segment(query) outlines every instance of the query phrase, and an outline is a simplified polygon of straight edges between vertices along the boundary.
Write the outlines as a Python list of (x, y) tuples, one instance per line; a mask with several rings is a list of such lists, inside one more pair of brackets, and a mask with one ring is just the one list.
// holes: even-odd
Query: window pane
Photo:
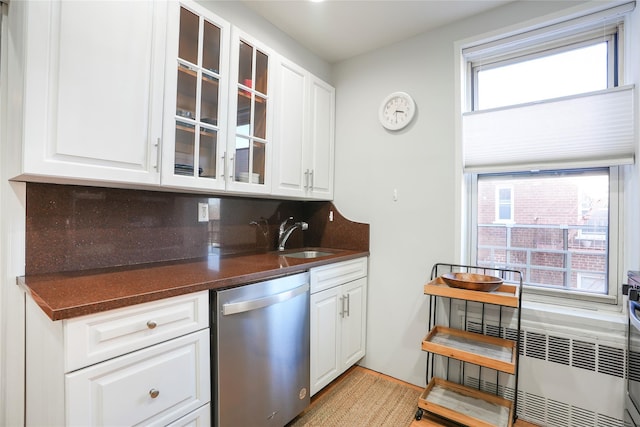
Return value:
[(263, 94), (267, 94), (268, 66), (268, 56), (260, 51), (257, 51), (256, 56), (256, 84), (255, 86), (257, 91)]
[(178, 69), (177, 87), (176, 112), (178, 116), (195, 119), (196, 105), (196, 96), (197, 82), (196, 77), (197, 73), (196, 71), (179, 64)]
[[(526, 285), (539, 286), (606, 294), (607, 290), (609, 202), (609, 180), (608, 169), (584, 171), (568, 171), (506, 175), (482, 175), (478, 176), (477, 221), (477, 265), (515, 269), (522, 271)], [(502, 212), (504, 205), (493, 199), (503, 195), (497, 188), (510, 185), (513, 219), (510, 211)], [(503, 214), (512, 220), (508, 224), (496, 222), (495, 218), (505, 218)], [(500, 210), (496, 216), (495, 208)]]
[(204, 27), (203, 46), (203, 68), (218, 73), (219, 71), (220, 49), (221, 43), (221, 30), (217, 26), (205, 21)]
[(201, 129), (199, 145), (199, 176), (207, 178), (216, 178), (217, 145), (217, 131), (206, 129)]
[(249, 182), (249, 170), (250, 148), (250, 140), (246, 138), (236, 137), (236, 143), (234, 163), (234, 180), (240, 182)]
[(246, 43), (241, 41), (240, 43), (239, 58), (239, 64), (238, 83), (246, 85), (251, 87), (253, 64), (253, 47)]
[(510, 205), (500, 204), (499, 209), (499, 217), (497, 217), (501, 220), (510, 220), (511, 218), (511, 207)]
[(201, 100), (200, 121), (206, 123), (214, 125), (218, 125), (218, 95), (219, 83), (218, 79), (203, 74), (201, 90)]
[(265, 148), (266, 150), (265, 144), (258, 142), (253, 142), (253, 160), (252, 169), (253, 173), (252, 180), (253, 183), (264, 184), (264, 177), (266, 153)]
[(253, 133), (256, 137), (264, 139), (266, 138), (266, 122), (267, 110), (266, 99), (256, 95), (255, 100), (255, 128)]
[(238, 90), (238, 91), (236, 131), (237, 134), (246, 135), (250, 135), (251, 131), (251, 94), (241, 89)]
[(597, 44), (542, 57), (538, 57), (493, 68), (482, 69), (477, 72), (477, 109), (487, 109), (542, 100), (606, 89), (608, 85), (607, 74), (608, 67), (607, 54), (608, 43), (604, 41)]
[(197, 65), (199, 19), (197, 15), (181, 7), (180, 12), (179, 48), (178, 53), (178, 57)]
[(179, 175), (194, 176), (194, 161), (195, 139), (195, 126), (191, 124), (179, 121), (176, 121), (175, 146), (175, 165), (174, 174)]

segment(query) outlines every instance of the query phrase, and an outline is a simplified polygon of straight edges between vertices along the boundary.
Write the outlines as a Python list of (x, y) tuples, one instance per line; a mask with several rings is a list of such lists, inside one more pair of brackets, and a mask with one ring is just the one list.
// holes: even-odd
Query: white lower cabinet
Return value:
[(353, 365), (365, 355), (366, 333), (367, 257), (311, 269), (310, 325), (311, 329), (310, 340), (311, 396), (316, 393)]
[[(53, 322), (31, 300), (27, 306), (27, 386), (26, 425), (121, 426), (210, 425), (210, 337), (208, 323), (208, 291), (186, 295), (63, 321)], [(113, 354), (113, 348), (118, 348), (118, 354)], [(79, 357), (83, 351), (88, 357)]]
[(206, 330), (190, 334), (71, 373), (66, 375), (67, 417), (67, 425), (80, 425), (119, 426), (143, 424), (147, 426), (165, 425), (209, 402), (210, 398), (210, 388), (207, 382), (200, 379), (209, 377), (209, 334)]

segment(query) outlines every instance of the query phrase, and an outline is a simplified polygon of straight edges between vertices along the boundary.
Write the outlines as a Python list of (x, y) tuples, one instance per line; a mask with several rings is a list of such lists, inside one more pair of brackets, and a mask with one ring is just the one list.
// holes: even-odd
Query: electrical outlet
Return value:
[(198, 221), (201, 222), (208, 222), (209, 220), (209, 211), (208, 204), (206, 203), (198, 203)]

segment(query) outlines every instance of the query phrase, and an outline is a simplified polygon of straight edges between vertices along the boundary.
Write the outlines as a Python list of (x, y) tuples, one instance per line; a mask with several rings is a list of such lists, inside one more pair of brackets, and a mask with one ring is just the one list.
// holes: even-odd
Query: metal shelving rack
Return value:
[[(487, 426), (512, 426), (517, 417), (518, 363), (521, 340), (521, 306), (523, 283), (522, 273), (518, 270), (457, 264), (436, 263), (431, 270), (431, 281), (424, 286), (424, 293), (429, 296), (429, 332), (422, 343), (422, 349), (427, 352), (426, 380), (427, 386), (419, 399), (415, 420), (420, 420), (426, 412), (460, 425)], [(453, 272), (474, 273), (502, 278), (504, 282), (496, 291), (486, 292), (449, 287), (440, 277), (444, 274)], [(470, 369), (470, 365), (477, 369), (478, 382), (470, 386), (465, 379), (465, 370)], [(506, 387), (501, 386), (501, 377), (508, 384), (513, 377), (513, 395), (511, 399), (505, 398)], [(479, 325), (469, 330), (469, 314), (478, 315), (479, 310)], [(483, 378), (491, 377), (495, 371), (495, 386), (483, 387)], [(455, 318), (458, 313), (463, 317), (456, 323)], [(516, 327), (508, 328), (515, 318)]]

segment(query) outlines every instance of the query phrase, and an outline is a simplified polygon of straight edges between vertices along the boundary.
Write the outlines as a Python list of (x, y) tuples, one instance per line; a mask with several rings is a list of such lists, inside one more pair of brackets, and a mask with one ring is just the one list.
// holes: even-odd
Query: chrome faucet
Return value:
[(268, 222), (265, 218), (261, 217), (260, 219), (256, 221), (256, 220), (250, 222), (249, 225), (254, 225), (259, 229), (263, 236), (266, 244), (267, 243), (268, 245), (269, 239), (269, 226)]
[(279, 230), (278, 247), (279, 252), (285, 249), (285, 245), (287, 240), (295, 229), (299, 228), (304, 231), (308, 229), (308, 223), (304, 222), (297, 222), (287, 227), (287, 223), (291, 220), (293, 220), (293, 217), (289, 217), (284, 221), (280, 224)]

